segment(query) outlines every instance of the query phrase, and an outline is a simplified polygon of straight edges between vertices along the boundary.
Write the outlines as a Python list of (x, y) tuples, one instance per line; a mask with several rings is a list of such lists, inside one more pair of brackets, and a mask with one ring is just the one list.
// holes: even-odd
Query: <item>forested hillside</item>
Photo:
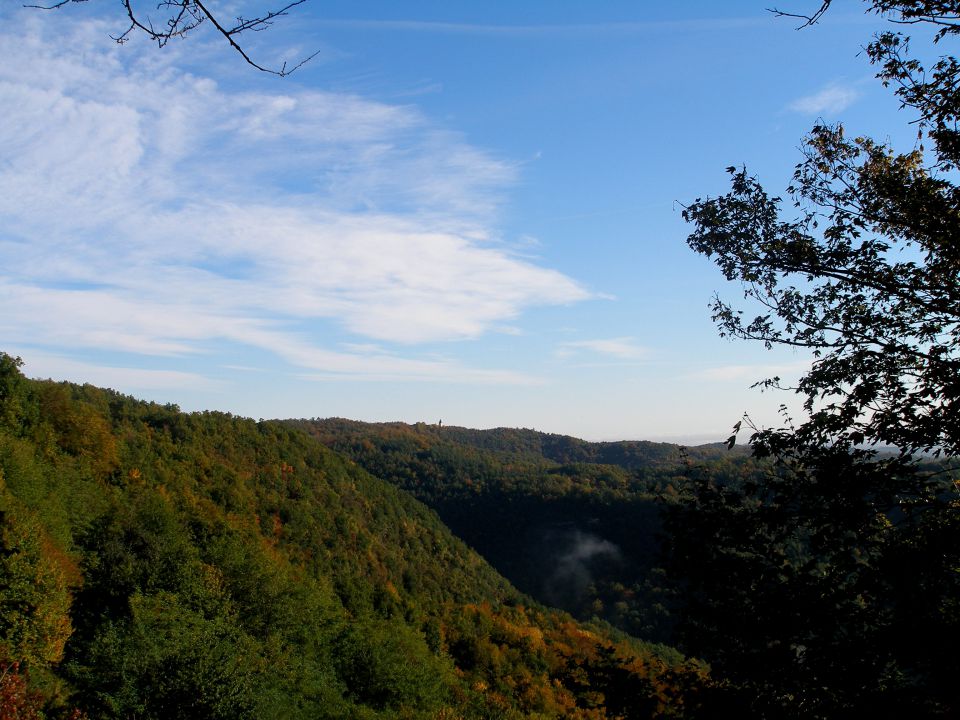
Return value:
[(371, 473), (406, 490), (434, 509), (451, 529), (486, 558), (515, 585), (544, 603), (567, 610), (583, 621), (599, 617), (637, 637), (669, 643), (672, 624), (670, 612), (674, 591), (658, 566), (662, 511), (688, 484), (695, 463), (697, 473), (707, 472), (721, 483), (741, 476), (751, 464), (746, 454), (717, 445), (686, 448), (666, 443), (636, 442), (591, 443), (571, 437), (518, 429), (477, 430), (436, 425), (392, 423), (375, 424), (339, 419), (292, 422)]
[[(693, 452), (644, 443), (594, 443), (520, 430), (478, 431), (432, 425), (372, 424), (335, 419), (292, 423), (432, 506), (455, 533), (474, 547), (519, 588), (582, 619), (601, 618), (638, 637), (688, 648), (705, 648), (704, 655), (725, 668), (704, 715), (758, 717), (842, 717), (846, 711), (912, 707), (922, 717), (949, 716), (954, 702), (945, 670), (956, 665), (945, 650), (955, 633), (956, 573), (930, 543), (951, 543), (957, 476), (956, 464), (922, 456), (905, 465), (887, 451), (865, 460), (857, 453), (825, 449), (817, 470), (828, 482), (797, 482), (796, 468), (777, 459), (708, 447)], [(943, 510), (946, 518), (917, 513), (918, 498), (901, 489), (894, 508), (885, 496), (862, 491), (874, 476), (892, 472), (896, 483), (926, 483), (930, 489), (922, 501)], [(588, 462), (592, 458), (633, 458), (623, 465)], [(796, 527), (813, 517), (817, 533)], [(943, 637), (927, 637), (935, 625)], [(774, 486), (785, 498), (768, 495)], [(782, 636), (799, 638), (785, 645)]]
[(690, 715), (710, 697), (706, 669), (664, 648), (649, 646), (540, 606), (521, 595), (414, 498), (344, 460), (299, 429), (280, 422), (258, 422), (217, 413), (188, 413), (92, 387), (24, 379), (14, 358), (0, 354), (0, 663), (0, 704), (6, 717), (220, 718), (257, 717), (631, 718)]

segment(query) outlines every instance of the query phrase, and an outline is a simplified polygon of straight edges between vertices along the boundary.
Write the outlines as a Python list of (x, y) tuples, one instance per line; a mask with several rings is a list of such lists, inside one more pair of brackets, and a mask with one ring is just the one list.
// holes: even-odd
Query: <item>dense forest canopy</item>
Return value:
[[(0, 390), (0, 492), (4, 582), (0, 590), (0, 647), (6, 672), (0, 685), (0, 700), (23, 717), (319, 717), (580, 718), (713, 717), (746, 707), (741, 693), (752, 692), (762, 673), (744, 679), (718, 663), (719, 675), (669, 647), (641, 642), (637, 637), (674, 641), (674, 610), (685, 605), (683, 575), (667, 576), (656, 548), (662, 509), (678, 508), (690, 527), (673, 528), (675, 548), (710, 526), (722, 542), (735, 525), (717, 533), (715, 507), (683, 504), (704, 480), (732, 494), (766, 478), (766, 463), (704, 447), (696, 463), (655, 444), (595, 444), (525, 431), (477, 431), (397, 424), (374, 426), (346, 421), (255, 422), (218, 413), (188, 413), (91, 387), (24, 379), (15, 359), (3, 354)], [(538, 592), (537, 560), (553, 563), (551, 604), (570, 602), (581, 622), (522, 596), (401, 487), (424, 499), (494, 562), (525, 555), (531, 563), (508, 568)], [(586, 522), (577, 542), (607, 549), (617, 540), (617, 563), (605, 551), (568, 561), (556, 558), (577, 519)], [(783, 621), (785, 605), (766, 607), (758, 594), (749, 609), (762, 624), (768, 611)], [(581, 568), (594, 575), (579, 597), (562, 595)], [(577, 463), (550, 460), (557, 447), (576, 450)], [(539, 547), (529, 545), (530, 534), (554, 529)], [(599, 462), (611, 453), (629, 459), (622, 464)], [(396, 489), (359, 467), (375, 467)], [(598, 618), (607, 618), (636, 637), (617, 632)], [(745, 624), (738, 635), (746, 643), (753, 637)]]
[(412, 496), (377, 479), (288, 423), (254, 421), (218, 413), (188, 413), (97, 388), (23, 378), (16, 358), (0, 354), (0, 664), (0, 705), (8, 717), (132, 717), (581, 718), (682, 716), (708, 701), (711, 684), (705, 667), (668, 648), (645, 644), (599, 624), (580, 624), (521, 595)]
[(637, 637), (660, 642), (671, 642), (673, 591), (658, 564), (662, 508), (677, 499), (691, 480), (692, 464), (722, 483), (752, 472), (746, 452), (727, 452), (721, 444), (687, 448), (675, 445), (640, 441), (592, 443), (571, 437), (510, 428), (483, 430), (423, 424), (374, 424), (338, 419), (293, 422), (374, 475), (404, 489), (435, 510), (446, 525), (481, 554), (517, 587), (546, 604), (564, 609), (583, 621), (598, 617)]

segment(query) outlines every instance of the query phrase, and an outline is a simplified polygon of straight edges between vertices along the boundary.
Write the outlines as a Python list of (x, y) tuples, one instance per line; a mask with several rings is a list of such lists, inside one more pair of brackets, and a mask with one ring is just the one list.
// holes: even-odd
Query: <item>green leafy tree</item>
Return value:
[(23, 364), (22, 359), (0, 351), (0, 429), (9, 430), (19, 430), (23, 422), (24, 406), (26, 402), (26, 394), (24, 378), (20, 370)]
[(154, 718), (182, 717), (201, 718), (255, 718), (255, 681), (259, 669), (253, 644), (239, 632), (237, 620), (227, 613), (211, 614), (192, 608), (174, 593), (161, 592), (150, 596), (136, 594), (130, 598), (130, 617), (101, 624), (86, 653), (91, 664), (74, 672), (97, 717), (131, 717)]
[(21, 663), (31, 670), (47, 668), (61, 661), (65, 645), (72, 632), (70, 614), (71, 600), (71, 580), (75, 581), (78, 571), (74, 564), (52, 541), (39, 521), (11, 497), (3, 482), (3, 474), (0, 470), (0, 659)]
[(378, 619), (364, 619), (356, 622), (347, 628), (339, 640), (336, 653), (338, 672), (347, 685), (349, 694), (356, 702), (371, 706), (379, 710), (397, 710), (404, 706), (434, 713), (447, 699), (448, 687), (452, 679), (452, 666), (448, 661), (431, 653), (423, 637), (400, 622), (383, 621)]
[[(785, 201), (770, 194), (744, 169), (731, 168), (731, 193), (694, 202), (682, 214), (695, 228), (687, 241), (693, 249), (714, 259), (728, 280), (740, 281), (748, 305), (760, 311), (746, 313), (717, 297), (712, 312), (722, 335), (811, 350), (815, 359), (794, 390), (804, 399), (805, 420), (779, 428), (752, 430), (753, 455), (770, 460), (768, 474), (750, 482), (722, 484), (703, 476), (672, 518), (672, 563), (686, 582), (687, 604), (681, 631), (686, 649), (702, 654), (742, 693), (740, 699), (758, 716), (834, 717), (873, 710), (885, 715), (898, 709), (913, 716), (947, 716), (959, 710), (951, 679), (960, 668), (953, 650), (960, 635), (960, 623), (954, 611), (960, 592), (960, 558), (955, 541), (960, 507), (948, 463), (960, 450), (960, 196), (955, 174), (960, 156), (960, 65), (948, 54), (927, 65), (910, 53), (909, 38), (893, 30), (877, 35), (866, 51), (884, 83), (892, 86), (919, 129), (918, 145), (904, 153), (866, 137), (849, 137), (842, 126), (816, 125), (806, 141)], [(960, 2), (873, 2), (868, 9), (899, 24), (930, 26), (941, 49), (960, 32)], [(831, 4), (826, 1), (806, 22), (817, 22)], [(896, 449), (892, 456), (878, 453), (884, 445)], [(780, 388), (779, 377), (760, 384)], [(928, 453), (947, 460), (931, 465)]]

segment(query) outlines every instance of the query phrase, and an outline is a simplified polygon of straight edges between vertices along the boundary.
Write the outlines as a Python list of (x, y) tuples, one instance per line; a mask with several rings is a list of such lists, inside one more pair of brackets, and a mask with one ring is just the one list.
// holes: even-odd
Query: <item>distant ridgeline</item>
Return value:
[(708, 465), (716, 479), (740, 477), (750, 461), (742, 448), (729, 453), (723, 443), (686, 448), (674, 444), (639, 441), (590, 443), (576, 438), (522, 429), (476, 430), (438, 425), (393, 423), (371, 424), (335, 418), (292, 422), (374, 475), (408, 491), (435, 510), (453, 532), (475, 549), (518, 588), (546, 604), (566, 610), (581, 620), (602, 619), (639, 638), (669, 643), (671, 594), (658, 567), (661, 509), (684, 487), (691, 464)]
[[(714, 687), (704, 666), (665, 647), (645, 644), (599, 623), (583, 624), (523, 596), (405, 489), (411, 489), (446, 515), (460, 499), (486, 516), (452, 515), (450, 520), (476, 532), (485, 520), (505, 531), (493, 547), (523, 556), (529, 536), (520, 511), (532, 513), (531, 534), (553, 525), (559, 533), (577, 507), (599, 522), (584, 528), (573, 555), (626, 563), (639, 551), (625, 540), (629, 520), (618, 526), (602, 509), (621, 503), (645, 516), (654, 487), (669, 493), (669, 470), (646, 471), (639, 457), (657, 447), (608, 447), (625, 458), (620, 465), (587, 465), (596, 446), (557, 442), (547, 453), (543, 435), (502, 434), (509, 448), (486, 448), (467, 431), (453, 428), (368, 428), (341, 423), (339, 442), (332, 423), (255, 422), (218, 413), (188, 413), (93, 387), (24, 379), (16, 359), (0, 354), (0, 716), (14, 718), (639, 718), (692, 716), (710, 703)], [(327, 448), (306, 430), (350, 455), (356, 465)], [(388, 442), (416, 449), (405, 458)], [(495, 498), (514, 504), (494, 512)]]

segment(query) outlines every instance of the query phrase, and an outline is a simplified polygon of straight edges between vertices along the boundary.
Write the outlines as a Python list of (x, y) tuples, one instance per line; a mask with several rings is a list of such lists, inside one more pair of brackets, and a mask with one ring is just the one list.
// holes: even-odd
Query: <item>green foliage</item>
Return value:
[(24, 388), (25, 384), (20, 369), (23, 363), (19, 357), (13, 357), (5, 353), (0, 352), (0, 426), (7, 430), (19, 430), (23, 419), (25, 393)]
[(72, 396), (75, 392), (79, 395), (82, 389), (65, 383), (56, 384), (48, 382), (36, 385), (38, 403), (42, 416), (53, 431), (53, 436), (59, 448), (77, 459), (79, 467), (96, 479), (107, 478), (118, 468), (119, 460), (116, 443), (109, 420), (100, 409), (88, 402), (76, 402)]
[(160, 592), (149, 596), (135, 594), (129, 600), (129, 619), (100, 625), (85, 654), (92, 662), (82, 670), (75, 669), (75, 675), (83, 684), (84, 694), (98, 698), (97, 704), (87, 707), (101, 717), (121, 717), (166, 718), (176, 716), (203, 718), (257, 718), (254, 685), (260, 672), (255, 645), (243, 636), (234, 617), (227, 613), (206, 614), (185, 604), (177, 594)]
[[(290, 424), (247, 420), (217, 413), (182, 414), (176, 407), (142, 402), (94, 387), (25, 380), (7, 357), (6, 398), (11, 424), (0, 427), (0, 542), (0, 643), (12, 670), (6, 686), (0, 678), (0, 699), (27, 716), (42, 705), (47, 716), (133, 717), (426, 718), (613, 717), (625, 706), (660, 707), (635, 698), (669, 694), (668, 707), (678, 709), (710, 683), (703, 672), (684, 675), (682, 658), (662, 648), (620, 643), (617, 663), (649, 667), (643, 684), (598, 692), (581, 677), (601, 678), (610, 658), (602, 653), (569, 654), (559, 627), (579, 638), (580, 626), (549, 611), (527, 611), (519, 636), (505, 630), (523, 597), (411, 495), (376, 479)], [(620, 488), (618, 470), (577, 472), (582, 482)], [(462, 628), (458, 619), (482, 605), (489, 621)], [(613, 645), (608, 628), (583, 629), (595, 643)], [(504, 684), (479, 668), (505, 667), (513, 679)], [(510, 665), (484, 663), (506, 651)], [(562, 472), (546, 481), (571, 482)]]
[(564, 436), (501, 428), (485, 431), (427, 425), (373, 424), (337, 419), (294, 422), (327, 445), (349, 457), (367, 471), (410, 492), (433, 509), (450, 528), (485, 557), (516, 586), (546, 604), (566, 610), (581, 620), (602, 619), (633, 635), (662, 642), (670, 641), (673, 590), (658, 565), (662, 499), (686, 484), (685, 463), (694, 457), (709, 462), (716, 477), (742, 474), (745, 455), (727, 452), (717, 445), (683, 450), (675, 445), (642, 442), (592, 443)]
[(77, 580), (77, 569), (61, 549), (57, 548), (35, 516), (17, 502), (2, 485), (2, 476), (0, 472), (0, 656), (15, 659), (30, 670), (41, 670), (59, 662), (72, 629), (68, 612), (71, 601), (70, 585)]
[(453, 666), (448, 659), (433, 654), (427, 646), (423, 636), (400, 621), (369, 617), (350, 624), (336, 641), (335, 654), (338, 674), (346, 680), (348, 696), (356, 702), (380, 710), (397, 710), (404, 708), (432, 715), (447, 702), (453, 674)]

